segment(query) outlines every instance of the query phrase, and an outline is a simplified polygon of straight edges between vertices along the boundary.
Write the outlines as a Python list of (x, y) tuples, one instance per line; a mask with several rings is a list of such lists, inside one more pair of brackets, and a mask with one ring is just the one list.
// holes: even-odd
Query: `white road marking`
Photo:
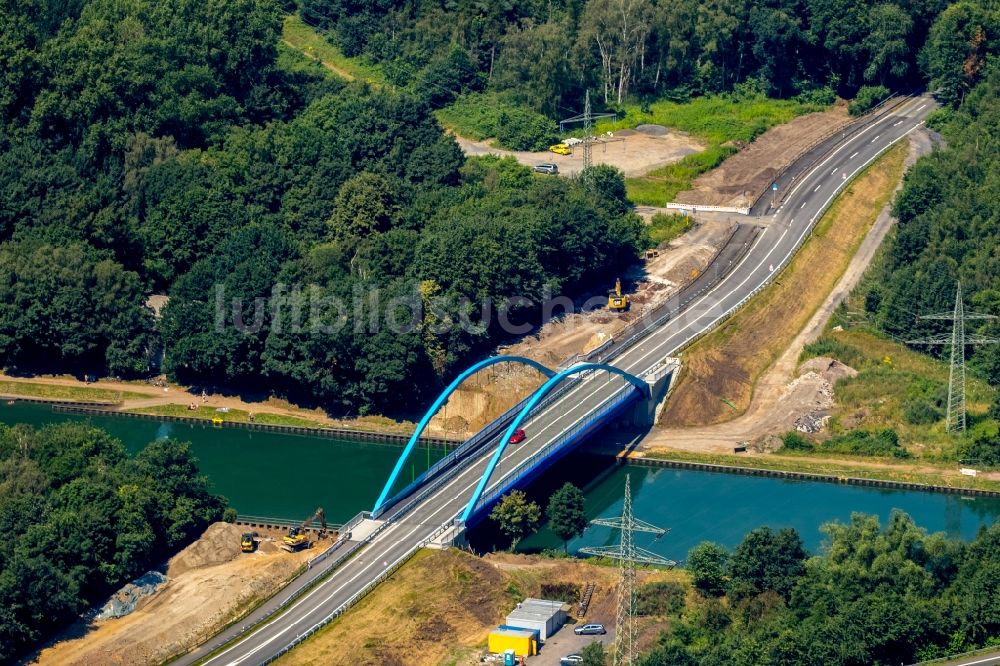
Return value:
[(880, 135), (876, 135), (870, 142), (871, 143), (873, 143), (880, 138)]
[(854, 159), (858, 154), (858, 152), (856, 152), (852, 154), (848, 159)]
[(808, 202), (808, 200), (806, 200), (800, 205), (800, 209), (804, 208), (805, 206)]
[(903, 123), (903, 120), (900, 120), (894, 124), (893, 127), (895, 127)]
[(817, 192), (818, 192), (821, 187), (822, 187), (822, 183), (818, 185), (817, 185), (815, 189), (812, 191)]
[[(782, 240), (787, 233), (788, 229), (784, 230), (778, 240), (771, 248), (760, 263), (750, 271), (744, 280), (727, 294), (720, 299), (719, 302), (724, 301), (738, 291), (764, 264), (777, 247), (780, 245)], [(663, 342), (653, 348), (653, 351), (645, 354), (635, 363), (627, 365), (622, 369), (627, 369), (636, 367), (647, 359), (651, 354), (656, 353), (661, 348), (670, 343), (677, 335), (690, 328), (700, 320), (700, 317), (686, 325), (676, 332), (672, 334)], [(416, 527), (400, 539), (396, 540), (390, 547), (382, 552), (384, 553), (388, 552), (410, 537), (434, 516), (446, 509), (455, 501), (453, 499), (446, 502), (434, 512), (422, 520), (422, 523)], [(486, 460), (485, 458), (471, 465), (466, 471), (461, 473), (454, 479), (435, 492), (435, 495), (439, 496), (446, 490), (456, 483), (460, 481), (471, 472), (476, 471), (476, 468)], [(285, 628), (275, 636), (271, 638), (247, 654), (235, 661), (229, 663), (238, 664), (271, 642), (290, 629), (301, 620), (299, 620)], [(692, 335), (679, 345), (675, 346), (674, 350), (681, 348), (689, 341), (699, 334), (704, 330), (709, 329), (722, 318), (728, 315), (732, 308), (729, 309), (707, 325), (702, 327)], [(743, 258), (732, 271), (734, 275), (739, 269), (751, 256), (755, 247), (760, 243), (767, 229), (763, 229), (754, 243)], [(880, 155), (891, 146), (906, 136), (924, 122), (921, 122), (898, 138), (890, 142), (889, 145), (869, 160), (855, 171), (852, 176), (857, 173)], [(707, 293), (684, 309), (689, 311), (702, 302), (716, 291), (724, 287), (726, 280), (723, 280)], [(323, 603), (327, 601), (331, 598), (346, 586), (355, 580), (367, 569), (371, 566), (379, 564), (377, 557), (372, 563), (367, 566), (362, 568), (360, 572), (332, 593)], [(371, 545), (383, 541), (384, 538), (397, 529), (402, 523), (396, 523), (384, 529), (386, 530), (378, 535)], [(297, 606), (302, 601), (311, 596), (322, 589), (329, 582), (333, 582), (331, 579), (322, 583), (295, 604)], [(481, 473), (473, 475), (474, 481), (457, 494), (453, 496), (456, 500), (463, 493), (477, 483)], [(580, 386), (572, 390), (565, 396), (556, 402), (551, 408), (567, 399), (572, 395), (578, 392), (583, 387), (582, 383)], [(507, 475), (503, 476), (494, 483), (488, 490), (494, 489), (506, 480), (515, 470), (511, 469)], [(798, 242), (796, 242), (779, 262), (779, 267), (790, 257), (792, 253), (798, 246)], [(215, 657), (212, 661), (231, 651), (243, 643), (246, 639), (234, 645)], [(516, 449), (501, 458), (501, 463), (519, 453), (521, 449)], [(800, 235), (799, 242), (812, 226), (806, 225)], [(846, 144), (825, 159), (823, 165), (841, 150)], [(393, 564), (393, 566), (409, 555), (409, 550), (404, 555), (396, 560)], [(553, 438), (546, 441), (539, 449), (540, 450), (555, 440)], [(834, 192), (821, 209), (825, 207), (837, 192)], [(792, 196), (805, 179), (788, 195)], [(548, 424), (540, 432), (550, 429)], [(870, 127), (862, 131), (859, 135), (867, 132)], [(645, 351), (646, 347), (642, 346), (638, 350)], [(927, 104), (923, 104), (918, 110), (923, 109)], [(811, 222), (815, 221), (815, 216), (809, 221)], [(811, 175), (816, 169), (815, 169), (808, 174)], [(612, 394), (608, 399), (614, 398)], [(817, 169), (822, 167), (821, 163)], [(789, 222), (794, 223), (794, 219)], [(361, 564), (360, 559), (357, 563)], [(595, 372), (592, 376), (596, 376)], [(569, 427), (573, 427), (572, 423)]]

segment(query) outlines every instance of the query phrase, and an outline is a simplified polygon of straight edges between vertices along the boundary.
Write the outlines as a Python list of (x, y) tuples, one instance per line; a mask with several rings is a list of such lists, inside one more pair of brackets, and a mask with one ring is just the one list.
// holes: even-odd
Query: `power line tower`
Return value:
[(617, 592), (617, 606), (615, 636), (614, 666), (629, 666), (634, 663), (636, 652), (635, 607), (635, 567), (637, 563), (674, 567), (677, 563), (635, 545), (633, 533), (638, 532), (653, 533), (658, 540), (669, 531), (633, 517), (630, 484), (630, 475), (626, 475), (623, 510), (622, 516), (616, 518), (591, 520), (591, 524), (621, 529), (620, 544), (609, 546), (583, 547), (580, 552), (596, 556), (610, 557), (618, 561), (620, 570), (620, 580)]
[(907, 341), (912, 344), (943, 345), (950, 345), (950, 366), (947, 411), (947, 431), (953, 433), (963, 433), (966, 427), (966, 389), (965, 346), (971, 344), (997, 344), (1000, 340), (976, 335), (967, 335), (965, 331), (965, 320), (996, 320), (996, 316), (983, 314), (965, 313), (960, 282), (957, 282), (955, 302), (952, 312), (947, 312), (921, 316), (925, 320), (951, 320), (953, 324), (951, 334), (935, 338)]
[(593, 133), (593, 121), (605, 118), (617, 118), (617, 113), (604, 113), (596, 114), (592, 113), (589, 94), (589, 89), (585, 95), (585, 104), (584, 113), (564, 120), (560, 121), (560, 133), (565, 132), (565, 125), (582, 122), (583, 124), (583, 134), (582, 143), (584, 152), (583, 155), (583, 170), (585, 171), (592, 166), (592, 146), (595, 140)]

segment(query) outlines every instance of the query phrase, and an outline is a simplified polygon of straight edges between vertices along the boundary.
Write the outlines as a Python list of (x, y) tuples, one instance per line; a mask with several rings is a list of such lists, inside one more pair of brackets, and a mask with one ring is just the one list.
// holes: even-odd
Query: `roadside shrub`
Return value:
[(656, 213), (652, 217), (649, 224), (646, 228), (648, 233), (649, 247), (657, 247), (678, 237), (690, 229), (693, 225), (693, 219), (688, 216), (673, 214)]
[(862, 115), (880, 103), (891, 94), (889, 89), (884, 86), (864, 86), (859, 89), (857, 94), (854, 99), (850, 103), (848, 109), (851, 116), (858, 116)]
[(782, 448), (791, 451), (811, 451), (815, 450), (815, 445), (812, 441), (795, 431), (789, 431), (782, 436)]
[(561, 582), (557, 583), (542, 583), (540, 587), (540, 596), (545, 599), (559, 600), (568, 603), (576, 603), (580, 598), (580, 586), (576, 584), (567, 582)]
[(227, 523), (235, 523), (237, 519), (238, 515), (237, 510), (232, 507), (228, 507), (224, 510), (222, 520)]
[(794, 98), (795, 101), (805, 104), (811, 104), (827, 106), (833, 105), (836, 100), (836, 94), (833, 88), (828, 85), (821, 87), (815, 88), (808, 90), (802, 92)]
[(833, 358), (856, 369), (860, 369), (865, 360), (865, 355), (857, 348), (828, 335), (824, 335), (815, 341), (804, 346), (803, 351), (800, 356), (800, 362), (816, 357), (824, 356)]
[(458, 134), (477, 140), (495, 138), (498, 146), (512, 150), (544, 150), (558, 140), (556, 123), (545, 116), (527, 108), (513, 104), (497, 93), (466, 93), (458, 96), (451, 105), (438, 111), (437, 116), (443, 124), (454, 129)]
[(941, 412), (924, 400), (916, 399), (911, 399), (906, 402), (904, 406), (904, 420), (908, 423), (914, 425), (928, 425), (936, 422), (942, 417)]
[(644, 584), (636, 592), (636, 613), (640, 616), (662, 616), (678, 614), (683, 610), (685, 603), (685, 588), (680, 583), (665, 581)]
[(892, 429), (883, 429), (878, 431), (856, 430), (840, 435), (835, 436), (823, 443), (820, 448), (824, 452), (843, 453), (855, 455), (884, 457), (909, 458), (912, 454), (900, 447), (897, 433)]

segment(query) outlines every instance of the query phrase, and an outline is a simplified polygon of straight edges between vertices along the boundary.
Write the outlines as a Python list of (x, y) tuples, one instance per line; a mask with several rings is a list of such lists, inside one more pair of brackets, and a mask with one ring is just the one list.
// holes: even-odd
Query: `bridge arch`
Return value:
[(466, 508), (461, 517), (461, 521), (467, 523), (484, 491), (490, 478), (501, 458), (512, 436), (533, 409), (558, 384), (563, 380), (573, 375), (594, 370), (604, 370), (621, 376), (636, 387), (648, 398), (650, 394), (650, 387), (646, 382), (632, 374), (610, 365), (598, 363), (583, 363), (567, 369), (554, 375), (534, 393), (512, 422), (501, 438), (499, 446), (491, 458)]
[(511, 362), (518, 363), (532, 367), (548, 377), (553, 377), (555, 372), (538, 362), (525, 357), (500, 355), (487, 358), (472, 365), (456, 377), (451, 383), (438, 397), (422, 418), (405, 446), (380, 495), (374, 507), (373, 512), (377, 512), (388, 498), (392, 488), (417, 442), (432, 418), (459, 386), (468, 378), (480, 370), (500, 363)]

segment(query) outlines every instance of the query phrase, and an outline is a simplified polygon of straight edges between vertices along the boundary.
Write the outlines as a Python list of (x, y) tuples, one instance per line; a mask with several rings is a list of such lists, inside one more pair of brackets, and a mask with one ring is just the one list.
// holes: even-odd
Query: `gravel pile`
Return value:
[(157, 571), (150, 571), (126, 585), (113, 595), (109, 601), (100, 609), (94, 619), (103, 620), (123, 617), (134, 611), (141, 600), (154, 594), (168, 580), (165, 575)]

